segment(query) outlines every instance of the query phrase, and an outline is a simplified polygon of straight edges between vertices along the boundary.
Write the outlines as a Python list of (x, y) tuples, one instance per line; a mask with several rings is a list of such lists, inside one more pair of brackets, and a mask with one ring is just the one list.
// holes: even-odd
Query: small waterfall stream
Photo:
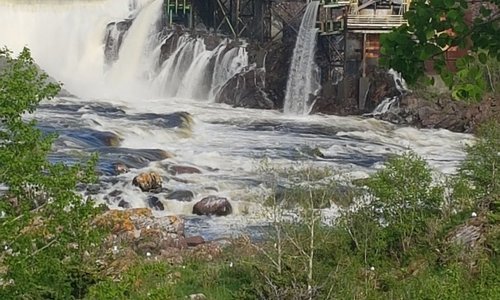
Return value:
[(398, 105), (400, 100), (403, 95), (409, 91), (405, 81), (402, 77), (401, 74), (392, 69), (387, 72), (393, 77), (395, 87), (399, 91), (400, 95), (383, 99), (379, 105), (374, 109), (370, 115), (374, 116), (384, 114), (390, 111), (393, 107)]
[(314, 61), (314, 57), (316, 45), (316, 41), (318, 30), (315, 26), (320, 1), (311, 1), (307, 6), (305, 13), (302, 20), (293, 55), (289, 73), (284, 103), (284, 114), (305, 115), (309, 114), (313, 104), (310, 100), (310, 95), (314, 93), (319, 87), (318, 81), (315, 77), (317, 74), (317, 67)]

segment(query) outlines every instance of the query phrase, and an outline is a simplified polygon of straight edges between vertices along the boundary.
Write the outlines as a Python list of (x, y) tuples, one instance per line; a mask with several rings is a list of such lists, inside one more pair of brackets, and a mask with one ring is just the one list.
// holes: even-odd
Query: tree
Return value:
[[(403, 77), (410, 83), (414, 83), (424, 76), (424, 62), (431, 61), (435, 69), (452, 92), (453, 97), (457, 99), (471, 99), (480, 100), (487, 88), (487, 82), (484, 76), (482, 65), (487, 64), (488, 60), (500, 61), (500, 19), (499, 0), (482, 1), (478, 14), (470, 23), (465, 16), (467, 12), (473, 13), (471, 1), (465, 0), (412, 0), (410, 9), (404, 16), (408, 23), (381, 37), (382, 53), (381, 63), (402, 73)], [(470, 50), (469, 54), (457, 60), (456, 65), (458, 71), (454, 74), (446, 68), (445, 54), (455, 47)]]
[(90, 199), (84, 199), (74, 190), (78, 183), (87, 183), (95, 179), (94, 165), (95, 159), (84, 165), (69, 166), (61, 163), (56, 164), (50, 163), (47, 157), (56, 136), (43, 134), (36, 126), (36, 121), (26, 121), (25, 114), (34, 112), (40, 100), (53, 98), (60, 89), (60, 84), (48, 82), (47, 77), (34, 63), (29, 50), (25, 48), (16, 58), (12, 58), (10, 50), (0, 48), (0, 60), (5, 64), (0, 71), (0, 184), (8, 189), (0, 195), (0, 299), (64, 299), (79, 298), (85, 289), (86, 271), (91, 267), (85, 265), (86, 257), (95, 250), (101, 236), (91, 225), (92, 221), (98, 210)]

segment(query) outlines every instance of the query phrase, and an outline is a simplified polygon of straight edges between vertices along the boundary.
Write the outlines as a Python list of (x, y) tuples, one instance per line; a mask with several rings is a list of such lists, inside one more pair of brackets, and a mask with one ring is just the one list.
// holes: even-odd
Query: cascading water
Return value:
[[(53, 77), (64, 82), (66, 89), (79, 96), (93, 98), (118, 98), (129, 101), (146, 97), (179, 97), (195, 99), (213, 100), (218, 89), (232, 76), (248, 65), (247, 51), (238, 45), (228, 50), (228, 41), (224, 40), (213, 50), (207, 50), (203, 38), (184, 36), (180, 38), (176, 50), (160, 67), (159, 63), (162, 44), (169, 36), (162, 38), (161, 25), (163, 0), (142, 0), (64, 1), (60, 0), (44, 1), (29, 0), (19, 3), (3, 0), (1, 5), (8, 6), (8, 10), (3, 8), (0, 25), (10, 30), (2, 32), (2, 39), (13, 51), (19, 51), (25, 44), (30, 48), (36, 61)], [(220, 56), (221, 66), (217, 66), (216, 60)]]
[(314, 94), (319, 87), (319, 83), (315, 75), (317, 75), (317, 67), (314, 61), (314, 57), (316, 45), (316, 39), (318, 30), (315, 26), (320, 1), (311, 1), (307, 6), (306, 10), (301, 23), (294, 50), (289, 73), (284, 103), (284, 114), (305, 115), (309, 114), (313, 104), (310, 99), (311, 94)]
[(177, 48), (167, 60), (163, 63), (161, 72), (154, 81), (153, 84), (162, 94), (174, 97), (197, 99), (213, 100), (223, 85), (233, 76), (241, 71), (248, 66), (248, 55), (245, 47), (238, 47), (228, 48), (228, 41), (224, 40), (213, 50), (207, 50), (202, 38), (193, 38), (186, 35), (180, 38)]
[[(60, 133), (50, 157), (55, 161), (75, 161), (91, 152), (99, 152), (99, 168), (103, 173), (95, 198), (112, 207), (146, 207), (150, 205), (149, 195), (132, 186), (132, 180), (139, 172), (154, 170), (164, 176), (164, 190), (194, 195), (192, 201), (176, 201), (163, 191), (155, 195), (165, 206), (165, 213), (187, 214), (186, 222), (199, 222), (189, 228), (199, 228), (206, 237), (231, 234), (255, 220), (260, 226), (259, 204), (263, 191), (262, 180), (257, 171), (263, 158), (274, 166), (286, 166), (300, 164), (332, 168), (353, 178), (366, 177), (387, 157), (410, 148), (428, 160), (436, 169), (451, 173), (464, 154), (460, 147), (471, 136), (444, 131), (422, 130), (394, 126), (374, 119), (312, 115), (301, 119), (274, 111), (246, 109), (210, 103), (198, 99), (214, 99), (232, 76), (241, 71), (251, 69), (246, 48), (225, 40), (215, 46), (199, 37), (178, 36), (176, 32), (160, 31), (162, 0), (44, 0), (0, 0), (0, 42), (16, 52), (28, 45), (37, 64), (64, 85), (75, 97), (60, 96), (42, 103), (34, 116), (43, 130)], [(301, 105), (287, 104), (286, 113), (305, 114), (311, 109), (306, 96), (315, 90), (313, 60), (315, 32), (314, 23), (318, 2), (312, 2), (302, 24), (288, 88), (293, 100), (302, 99)], [(205, 197), (213, 194), (228, 198), (233, 206), (233, 215), (221, 218), (198, 218), (191, 215), (193, 204)], [(113, 168), (117, 162), (128, 165), (131, 172), (117, 175)], [(180, 170), (198, 170), (198, 172), (172, 175), (173, 166)], [(230, 85), (239, 93), (240, 85)], [(243, 81), (255, 78), (242, 76)]]
[(408, 88), (404, 79), (401, 74), (392, 69), (387, 72), (393, 77), (394, 85), (398, 91), (399, 91), (400, 95), (383, 99), (381, 103), (374, 109), (370, 115), (379, 115), (384, 114), (391, 110), (394, 106), (399, 103), (399, 101), (404, 94), (408, 92)]

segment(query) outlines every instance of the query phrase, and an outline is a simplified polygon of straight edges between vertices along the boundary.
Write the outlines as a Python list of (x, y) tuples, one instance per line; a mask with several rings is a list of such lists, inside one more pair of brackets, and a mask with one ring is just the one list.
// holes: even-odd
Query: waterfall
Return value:
[(319, 84), (317, 78), (317, 67), (314, 61), (316, 42), (318, 30), (315, 26), (320, 1), (311, 1), (307, 6), (306, 10), (301, 23), (294, 50), (289, 73), (284, 103), (284, 110), (285, 114), (304, 115), (309, 114), (312, 107), (310, 99), (310, 95), (315, 93), (319, 88)]
[(217, 94), (224, 85), (230, 78), (244, 70), (248, 65), (248, 57), (247, 52), (245, 48), (237, 47), (239, 48), (233, 48), (226, 52), (225, 54), (217, 53), (216, 61), (212, 79), (212, 88), (210, 92), (210, 99), (214, 99)]
[[(148, 5), (142, 8), (141, 12), (138, 14), (128, 32), (126, 37), (123, 41), (119, 54), (119, 58), (112, 67), (107, 75), (110, 81), (122, 83), (122, 88), (131, 84), (138, 80), (148, 80), (147, 75), (151, 67), (150, 60), (150, 55), (155, 48), (158, 42), (157, 34), (158, 32), (158, 26), (162, 13), (163, 0), (155, 0)], [(130, 75), (135, 73), (135, 77)]]
[(93, 1), (75, 0), (71, 1), (59, 0), (28, 0), (20, 1), (0, 0), (0, 42), (16, 52), (20, 51), (25, 45), (29, 47), (35, 60), (50, 76), (64, 83), (65, 89), (78, 96), (86, 98), (117, 99), (125, 101), (157, 97), (174, 97), (207, 100), (212, 100), (221, 87), (233, 76), (248, 66), (248, 55), (245, 47), (232, 44), (227, 40), (221, 40), (220, 44), (212, 49), (208, 49), (203, 38), (184, 35), (179, 38), (172, 54), (161, 65), (162, 46), (173, 34), (164, 31), (162, 27), (163, 0), (107, 0)]
[(153, 82), (153, 86), (161, 94), (174, 97), (209, 100), (214, 100), (215, 96), (220, 89), (231, 77), (240, 72), (248, 65), (248, 54), (244, 47), (237, 46), (228, 50), (228, 40), (223, 40), (214, 50), (207, 50), (203, 38), (193, 38), (187, 35), (183, 35), (179, 40), (177, 48), (163, 64), (160, 72)]
[(373, 110), (374, 111), (370, 114), (374, 116), (376, 115), (380, 115), (385, 113), (389, 111), (393, 106), (395, 104), (399, 101), (399, 97), (395, 96), (396, 97), (390, 97), (383, 99), (381, 103), (377, 105), (377, 107)]
[(402, 77), (400, 73), (392, 69), (387, 72), (392, 76), (396, 89), (399, 91), (400, 95), (392, 97), (388, 97), (382, 100), (372, 112), (371, 115), (376, 116), (374, 115), (379, 115), (384, 114), (391, 110), (393, 106), (398, 104), (402, 96), (409, 91), (407, 85), (405, 81)]

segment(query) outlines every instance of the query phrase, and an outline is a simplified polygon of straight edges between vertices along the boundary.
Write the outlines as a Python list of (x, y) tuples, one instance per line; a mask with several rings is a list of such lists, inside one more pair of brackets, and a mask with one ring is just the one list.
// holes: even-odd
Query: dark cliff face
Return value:
[(118, 22), (113, 22), (107, 25), (105, 39), (104, 38), (105, 46), (104, 51), (106, 63), (111, 64), (117, 60), (119, 56), (119, 51), (124, 37), (128, 31), (132, 24), (133, 19), (129, 19)]
[(266, 92), (264, 79), (265, 75), (265, 70), (261, 68), (256, 68), (252, 65), (251, 67), (232, 77), (222, 88), (216, 96), (216, 102), (221, 103), (225, 103), (237, 107), (265, 109), (274, 109), (275, 105), (272, 100), (270, 100)]

